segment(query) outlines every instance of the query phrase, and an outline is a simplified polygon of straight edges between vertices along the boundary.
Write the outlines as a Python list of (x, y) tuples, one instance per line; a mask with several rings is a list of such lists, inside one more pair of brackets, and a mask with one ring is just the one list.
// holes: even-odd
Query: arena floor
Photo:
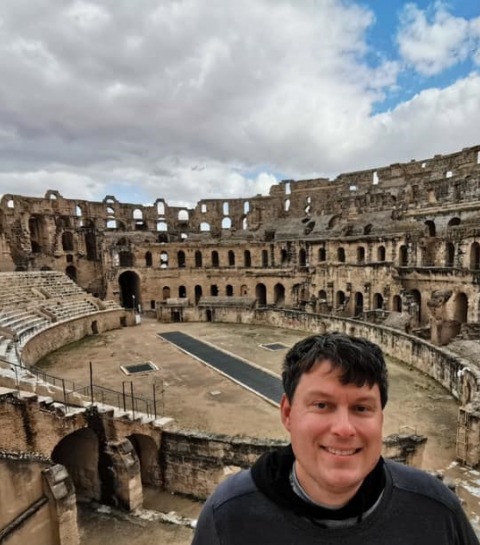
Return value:
[[(187, 355), (158, 336), (158, 332), (181, 331), (224, 350), (278, 375), (286, 349), (272, 351), (262, 347), (266, 343), (281, 343), (289, 347), (309, 333), (258, 326), (204, 323), (162, 324), (154, 320), (144, 319), (140, 325), (117, 330), (82, 340), (49, 355), (37, 365), (47, 372), (80, 383), (88, 384), (89, 362), (92, 362), (94, 383), (122, 391), (122, 382), (133, 381), (134, 393), (152, 397), (152, 390), (155, 384), (159, 412), (174, 419), (174, 426), (220, 433), (249, 435), (258, 437), (287, 438), (280, 421), (278, 408)], [(443, 470), (456, 479), (466, 477), (454, 463), (455, 451), (457, 404), (445, 390), (429, 378), (399, 362), (389, 360), (390, 388), (390, 399), (385, 411), (385, 435), (397, 432), (406, 427), (428, 437), (423, 463), (424, 469)], [(87, 510), (82, 509), (82, 528), (84, 545), (97, 545), (106, 527), (103, 539), (118, 533), (117, 545), (156, 542), (186, 545), (191, 541), (191, 530), (138, 520), (136, 524), (115, 516), (111, 528), (105, 515), (95, 517)], [(194, 518), (201, 505), (186, 503), (180, 498), (146, 491), (146, 507), (167, 511), (176, 510)], [(147, 362), (154, 362), (160, 370), (147, 374), (126, 376), (120, 366)], [(465, 491), (468, 509), (477, 514), (479, 498)], [(144, 534), (149, 537), (147, 541), (142, 541)]]

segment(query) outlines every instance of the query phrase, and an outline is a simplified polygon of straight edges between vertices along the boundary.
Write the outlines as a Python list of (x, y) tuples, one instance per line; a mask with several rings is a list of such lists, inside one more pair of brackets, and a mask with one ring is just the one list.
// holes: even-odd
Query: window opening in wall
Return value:
[(160, 216), (164, 216), (165, 214), (165, 206), (164, 202), (157, 202), (157, 214)]
[(425, 162), (423, 162), (421, 166), (423, 168), (425, 168), (427, 163)]
[(167, 268), (168, 266), (168, 256), (167, 252), (162, 252), (160, 255), (160, 268)]
[(228, 217), (224, 217), (222, 221), (222, 229), (230, 229), (231, 227), (231, 219)]
[(106, 208), (107, 214), (111, 215), (115, 215), (115, 211), (112, 207), (108, 207)]
[(116, 229), (117, 227), (117, 221), (113, 219), (109, 219), (111, 220), (107, 220), (107, 229)]
[(205, 222), (202, 222), (200, 225), (200, 231), (202, 232), (206, 232), (210, 231), (210, 227), (209, 223)]
[(377, 252), (377, 260), (381, 262), (385, 261), (386, 257), (386, 250), (384, 246), (379, 246)]
[(151, 310), (155, 310), (156, 306), (156, 304), (155, 300), (150, 300), (150, 308)]
[(373, 174), (373, 181), (372, 179), (373, 185), (377, 185), (379, 183), (379, 179), (377, 171), (374, 171)]
[(340, 247), (342, 248), (338, 248), (337, 255), (338, 261), (341, 262), (345, 262), (345, 252), (344, 248)]
[(195, 295), (195, 305), (198, 305), (199, 302), (203, 292), (202, 287), (199, 285), (195, 285), (194, 291)]
[(73, 263), (73, 255), (69, 254), (67, 254), (66, 257), (66, 262), (69, 263)]
[(290, 195), (291, 191), (291, 186), (290, 182), (286, 182), (285, 185), (285, 195)]
[(449, 170), (449, 171), (446, 172), (445, 175), (446, 178), (451, 178), (453, 176), (453, 172)]
[(357, 185), (352, 184), (351, 186), (350, 184), (349, 190), (353, 192), (353, 191), (357, 191), (358, 187), (357, 189)]
[(287, 213), (289, 211), (290, 207), (290, 199), (286, 199), (284, 203), (284, 209)]
[(152, 256), (151, 252), (147, 251), (145, 255), (145, 266), (147, 267), (151, 267), (152, 265)]
[(226, 296), (230, 297), (233, 296), (233, 286), (231, 285), (227, 285), (226, 288)]
[(320, 262), (322, 262), (326, 261), (326, 249), (324, 248), (320, 248), (318, 252), (318, 258)]
[(182, 240), (184, 240), (188, 239), (188, 234), (184, 233), (180, 233), (182, 234), (180, 236)]
[(262, 250), (262, 266), (264, 267), (268, 267), (268, 251), (266, 250)]
[(200, 268), (198, 267), (202, 267), (202, 252), (197, 250), (195, 253), (195, 267)]
[(76, 211), (76, 215), (77, 217), (81, 217), (83, 215), (82, 210), (82, 208), (78, 205), (77, 204), (75, 209)]
[(157, 232), (165, 232), (168, 230), (168, 226), (166, 222), (164, 221), (158, 221), (157, 224)]
[(49, 196), (49, 199), (52, 200), (57, 200), (57, 196), (54, 194), (52, 192)]
[(235, 254), (233, 250), (229, 250), (228, 254), (228, 258), (229, 266), (235, 266)]
[(180, 288), (179, 289), (178, 292), (179, 298), (186, 298), (187, 296), (187, 294), (186, 287), (182, 285), (178, 287)]
[(224, 202), (223, 205), (223, 215), (228, 215), (229, 213), (229, 204), (228, 202)]
[(211, 258), (212, 267), (219, 267), (219, 255), (217, 251), (212, 251)]
[(218, 296), (218, 286), (216, 285), (211, 285), (210, 288), (210, 292), (211, 296)]
[(207, 205), (204, 203), (202, 203), (201, 206), (201, 213), (206, 213), (207, 211)]
[(170, 288), (168, 287), (163, 287), (162, 292), (162, 298), (164, 301), (170, 298)]
[(244, 266), (247, 267), (251, 267), (251, 253), (249, 250), (245, 250), (244, 255)]
[(178, 220), (181, 221), (188, 221), (189, 219), (189, 214), (187, 210), (180, 210), (178, 214)]
[(186, 265), (185, 252), (183, 251), (179, 251), (177, 254), (178, 267), (180, 268), (184, 268)]
[(133, 214), (133, 219), (139, 220), (143, 220), (143, 214), (142, 210), (138, 209), (134, 209)]
[(63, 251), (74, 251), (74, 246), (73, 235), (71, 232), (67, 231), (62, 234), (62, 247)]
[(245, 201), (244, 204), (243, 208), (244, 214), (248, 214), (250, 210), (250, 205), (249, 201)]
[(11, 199), (7, 201), (7, 208), (12, 209), (14, 209), (15, 206), (14, 201), (15, 200)]
[(248, 221), (246, 217), (245, 217), (242, 222), (242, 228), (243, 230), (247, 230), (248, 228)]

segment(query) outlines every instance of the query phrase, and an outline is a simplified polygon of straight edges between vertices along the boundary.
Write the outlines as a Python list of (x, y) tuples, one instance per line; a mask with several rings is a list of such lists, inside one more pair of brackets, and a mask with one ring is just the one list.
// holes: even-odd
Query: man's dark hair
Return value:
[(388, 373), (382, 350), (379, 346), (363, 338), (355, 337), (337, 332), (321, 335), (313, 335), (298, 342), (287, 352), (282, 369), (282, 380), (285, 393), (290, 402), (291, 402), (300, 379), (303, 374), (309, 372), (315, 364), (328, 359), (333, 368), (340, 370), (340, 380), (342, 384), (354, 384), (359, 387), (367, 384), (371, 387), (378, 383), (382, 407), (386, 405), (388, 397)]

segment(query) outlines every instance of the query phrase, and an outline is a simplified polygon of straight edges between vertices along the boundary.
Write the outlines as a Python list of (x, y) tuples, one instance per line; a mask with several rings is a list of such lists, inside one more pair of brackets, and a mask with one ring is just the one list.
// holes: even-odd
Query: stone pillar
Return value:
[(461, 462), (470, 467), (477, 467), (480, 462), (480, 407), (473, 404), (469, 404), (459, 408), (458, 418), (457, 433), (456, 455)]
[(80, 541), (77, 523), (77, 519), (76, 498), (73, 484), (64, 466), (57, 464), (43, 471), (43, 486), (44, 492), (49, 501), (49, 507), (52, 520), (52, 529), (54, 533), (54, 543), (58, 543), (58, 545), (79, 545)]
[(143, 506), (143, 492), (141, 480), (140, 463), (132, 445), (127, 439), (122, 441), (111, 441), (107, 443), (106, 450), (111, 459), (113, 465), (114, 485), (115, 496), (121, 506), (130, 511)]

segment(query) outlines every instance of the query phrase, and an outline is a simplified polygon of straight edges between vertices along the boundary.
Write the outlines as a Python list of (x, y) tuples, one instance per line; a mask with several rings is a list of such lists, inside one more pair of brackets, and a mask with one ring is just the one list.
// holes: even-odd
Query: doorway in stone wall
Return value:
[(137, 274), (132, 271), (126, 271), (119, 276), (119, 283), (121, 298), (121, 303), (124, 308), (137, 310), (140, 303), (141, 305), (140, 292), (140, 280)]

